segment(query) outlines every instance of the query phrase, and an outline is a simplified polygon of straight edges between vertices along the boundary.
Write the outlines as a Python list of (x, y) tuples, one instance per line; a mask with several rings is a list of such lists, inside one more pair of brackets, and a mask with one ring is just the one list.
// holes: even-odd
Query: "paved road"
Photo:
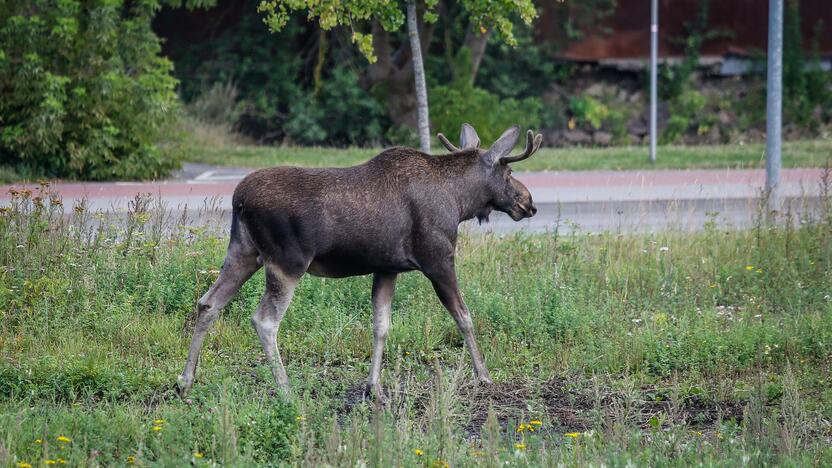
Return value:
[[(608, 171), (516, 173), (517, 177), (529, 187), (539, 211), (536, 217), (516, 223), (500, 213), (493, 215), (490, 223), (479, 226), (474, 222), (467, 225), (467, 229), (503, 232), (518, 229), (533, 231), (561, 230), (647, 232), (673, 227), (685, 230), (699, 230), (709, 220), (728, 227), (741, 228), (751, 225), (759, 208), (764, 178), (763, 170), (662, 170), (658, 171)], [(163, 198), (167, 207), (174, 211), (186, 209), (204, 219), (206, 211), (219, 210), (221, 215), (216, 218), (226, 222), (233, 188), (250, 170), (238, 168), (220, 168), (188, 163), (173, 179), (161, 182), (73, 183), (57, 183), (51, 188), (62, 195), (68, 207), (86, 197), (92, 210), (125, 212), (130, 201), (140, 192)], [(782, 172), (780, 200), (781, 212), (789, 210), (798, 215), (807, 213), (818, 205), (820, 169), (787, 169)], [(8, 203), (10, 186), (0, 186), (0, 206)]]

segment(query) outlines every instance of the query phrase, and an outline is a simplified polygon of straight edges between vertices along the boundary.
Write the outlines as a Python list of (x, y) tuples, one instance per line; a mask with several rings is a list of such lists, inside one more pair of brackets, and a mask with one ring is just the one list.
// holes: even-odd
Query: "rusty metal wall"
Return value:
[[(645, 0), (618, 0), (616, 10), (599, 25), (588, 32), (579, 40), (567, 44), (560, 55), (567, 59), (593, 61), (605, 59), (649, 58), (650, 43), (649, 34), (650, 2)], [(702, 56), (723, 56), (730, 52), (744, 55), (758, 52), (764, 54), (767, 46), (768, 9), (766, 0), (711, 0), (709, 4), (709, 30), (722, 30), (730, 32), (730, 37), (723, 37), (711, 40), (703, 46)], [(683, 56), (683, 50), (676, 40), (685, 36), (685, 23), (695, 21), (701, 8), (701, 0), (660, 0), (660, 57)], [(820, 39), (820, 48), (822, 56), (832, 56), (832, 0), (800, 0), (801, 27), (805, 49), (809, 49), (818, 21), (822, 21), (823, 27)], [(572, 14), (569, 2), (578, 0), (566, 0), (566, 2), (545, 1), (539, 4), (542, 14), (534, 29), (538, 40), (550, 40), (567, 43), (559, 26), (565, 15)]]

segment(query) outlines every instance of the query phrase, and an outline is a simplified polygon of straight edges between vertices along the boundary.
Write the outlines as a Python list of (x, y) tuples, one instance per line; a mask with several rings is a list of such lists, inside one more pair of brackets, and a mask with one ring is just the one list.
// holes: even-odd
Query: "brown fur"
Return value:
[[(267, 290), (253, 320), (268, 357), (275, 360), (273, 369), (277, 383), (286, 389), (288, 382), (274, 341), (280, 321), (290, 301), (293, 288), (303, 274), (334, 277), (374, 274), (374, 330), (376, 339), (368, 388), (379, 395), (380, 348), (387, 333), (396, 274), (418, 269), (430, 279), (437, 294), (456, 321), (470, 350), (477, 375), (483, 382), (491, 382), (475, 341), (470, 316), (458, 289), (453, 261), (459, 223), (477, 216), (482, 222), (493, 209), (508, 213), (515, 221), (536, 213), (528, 189), (511, 176), (507, 156), (519, 136), (517, 127), (507, 130), (488, 151), (479, 149), (479, 139), (471, 126), (462, 128), (462, 149), (446, 155), (432, 156), (410, 148), (392, 147), (362, 165), (345, 168), (314, 169), (291, 167), (277, 167), (256, 171), (245, 178), (234, 191), (230, 248), (219, 279), (199, 302), (200, 318), (186, 369), (180, 377), (180, 388), (189, 389), (204, 332), (236, 289), (264, 263), (267, 270)], [(530, 134), (526, 152), (513, 159), (525, 159), (539, 147), (539, 137), (532, 143)]]

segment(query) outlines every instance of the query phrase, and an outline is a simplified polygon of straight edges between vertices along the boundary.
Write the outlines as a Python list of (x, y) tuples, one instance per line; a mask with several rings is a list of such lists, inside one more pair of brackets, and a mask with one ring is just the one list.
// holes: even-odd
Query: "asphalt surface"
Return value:
[[(708, 222), (730, 228), (743, 228), (752, 225), (762, 206), (761, 197), (765, 174), (762, 170), (727, 170), (590, 171), (514, 173), (530, 190), (539, 212), (535, 217), (516, 223), (501, 213), (492, 214), (491, 222), (481, 225), (474, 222), (465, 223), (464, 228), (474, 231), (506, 232), (520, 230), (538, 232), (558, 230), (562, 232), (581, 231), (652, 232), (669, 228), (684, 230), (699, 230)], [(63, 197), (65, 206), (71, 206), (85, 198), (89, 209), (123, 214), (137, 194), (146, 194), (163, 201), (164, 205), (175, 214), (187, 211), (192, 222), (228, 223), (231, 196), (236, 185), (250, 170), (241, 168), (214, 167), (200, 164), (186, 164), (172, 179), (158, 182), (56, 183), (50, 189)], [(774, 204), (778, 211), (792, 213), (795, 220), (810, 215), (818, 205), (822, 172), (818, 169), (784, 169), (778, 199)], [(9, 189), (23, 187), (19, 185), (0, 186), (0, 206), (10, 203)]]

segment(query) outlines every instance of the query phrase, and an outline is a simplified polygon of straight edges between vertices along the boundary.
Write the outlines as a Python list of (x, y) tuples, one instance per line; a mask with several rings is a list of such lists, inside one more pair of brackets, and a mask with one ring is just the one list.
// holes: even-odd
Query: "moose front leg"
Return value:
[(386, 339), (391, 322), (392, 304), (395, 286), (396, 274), (382, 274), (376, 273), (373, 279), (372, 299), (373, 313), (373, 346), (370, 372), (365, 392), (367, 396), (372, 395), (379, 400), (383, 400), (384, 396), (379, 383), (382, 357)]
[(455, 321), (463, 337), (471, 356), (475, 374), (481, 384), (493, 384), (475, 338), (471, 316), (458, 288), (456, 273), (452, 264), (426, 275), (430, 280), (438, 297)]

